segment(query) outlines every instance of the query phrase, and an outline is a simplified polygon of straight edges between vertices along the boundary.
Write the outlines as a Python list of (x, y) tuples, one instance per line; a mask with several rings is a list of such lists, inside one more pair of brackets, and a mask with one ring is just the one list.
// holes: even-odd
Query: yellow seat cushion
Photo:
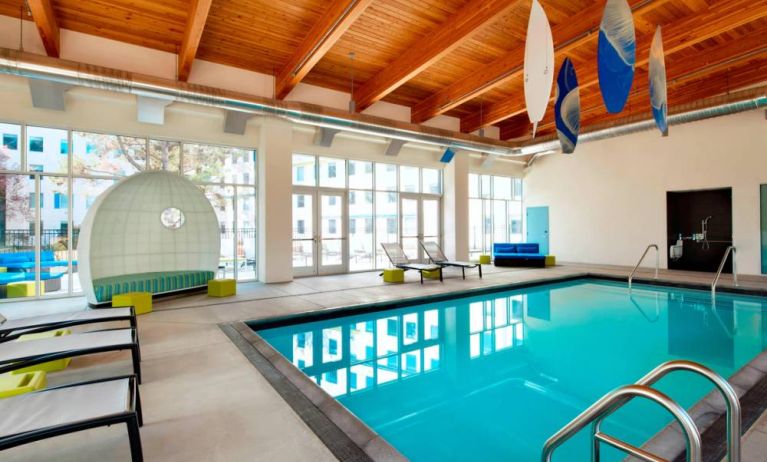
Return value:
[[(12, 374), (21, 374), (38, 371), (49, 372), (54, 372), (66, 369), (71, 362), (71, 358), (64, 358), (47, 362), (21, 369), (12, 372)], [(44, 339), (63, 336), (72, 334), (69, 329), (59, 329), (51, 331), (24, 335), (20, 336), (16, 341), (26, 341)]]
[(136, 315), (146, 314), (152, 312), (152, 295), (148, 292), (130, 292), (112, 296), (112, 307), (126, 307), (133, 306), (135, 310)]
[(480, 255), (479, 258), (479, 263), (482, 264), (491, 264), (491, 255)]
[[(7, 298), (31, 297), (35, 296), (35, 281), (20, 281), (18, 282), (14, 282), (7, 284), (6, 294)], [(41, 295), (45, 294), (44, 293), (44, 287), (41, 283)]]
[(46, 372), (38, 370), (24, 373), (16, 372), (12, 373), (8, 373), (0, 375), (0, 399), (14, 396), (38, 390), (45, 388), (47, 383), (46, 376)]
[(236, 281), (233, 279), (213, 279), (208, 281), (208, 296), (215, 297), (225, 297), (232, 296), (236, 295)]
[(435, 270), (431, 271), (423, 271), (422, 273), (424, 278), (429, 279), (440, 279), (440, 274), (441, 270)]
[(556, 266), (556, 257), (552, 255), (549, 255), (545, 257), (545, 266), (547, 267), (552, 266)]
[(390, 268), (388, 269), (384, 269), (383, 274), (383, 278), (384, 282), (389, 283), (404, 283), (404, 270), (399, 268)]

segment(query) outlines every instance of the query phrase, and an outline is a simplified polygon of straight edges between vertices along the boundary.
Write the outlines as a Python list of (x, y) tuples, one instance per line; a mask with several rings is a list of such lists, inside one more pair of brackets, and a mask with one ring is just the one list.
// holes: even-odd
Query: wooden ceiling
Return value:
[[(522, 71), (526, 28), (531, 0), (77, 0), (26, 0), (4, 0), (0, 0), (0, 14), (35, 19), (48, 55), (59, 55), (59, 27), (179, 54), (179, 78), (185, 81), (196, 58), (277, 76), (276, 95), (284, 98), (300, 81), (349, 93), (354, 78), (354, 97), (359, 111), (380, 100), (412, 107), (413, 122), (421, 123), (442, 113), (460, 118), (463, 132), (494, 124), (501, 127), (502, 139), (530, 137), (531, 128), (525, 112)], [(637, 73), (628, 105), (622, 114), (608, 115), (602, 102), (597, 79), (596, 38), (605, 0), (540, 0), (551, 22), (558, 68), (565, 56), (573, 59), (581, 86), (583, 127), (633, 115), (650, 114), (647, 77), (647, 59), (655, 26), (662, 25), (668, 75), (670, 106), (682, 104), (764, 82), (767, 68), (767, 0), (631, 0), (637, 36)], [(543, 134), (554, 133), (551, 109), (538, 130)]]

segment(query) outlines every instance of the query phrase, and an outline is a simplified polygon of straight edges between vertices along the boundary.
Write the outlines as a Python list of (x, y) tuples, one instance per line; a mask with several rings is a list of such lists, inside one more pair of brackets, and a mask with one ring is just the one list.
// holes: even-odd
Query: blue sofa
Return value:
[[(0, 254), (0, 267), (6, 267), (8, 272), (33, 272), (35, 267), (35, 251), (29, 251), (27, 252), (20, 252)], [(61, 267), (66, 268), (68, 265), (67, 261), (56, 260), (53, 251), (41, 251), (40, 258), (41, 268)], [(77, 262), (73, 262), (74, 267)]]
[(539, 250), (539, 244), (535, 243), (521, 243), (517, 244), (509, 243), (495, 243), (493, 246), (493, 256), (495, 266), (504, 266), (545, 267), (545, 255), (541, 254)]

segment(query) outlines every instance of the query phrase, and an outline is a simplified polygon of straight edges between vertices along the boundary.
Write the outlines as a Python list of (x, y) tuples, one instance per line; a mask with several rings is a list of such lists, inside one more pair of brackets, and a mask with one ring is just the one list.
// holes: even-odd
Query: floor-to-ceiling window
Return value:
[(475, 174), (469, 174), (469, 241), (470, 257), (475, 258), (482, 254), (488, 254), (492, 252), (492, 245), (496, 242), (522, 242), (522, 180), (517, 178)]
[[(425, 239), (441, 242), (441, 211), (442, 175), (441, 170), (360, 160), (350, 160), (301, 154), (294, 154), (293, 159), (293, 266), (296, 275), (324, 274), (351, 271), (362, 271), (385, 267), (390, 263), (380, 247), (382, 243), (401, 242), (410, 258), (416, 260), (423, 258), (416, 240)], [(338, 257), (343, 258), (342, 265), (338, 264)]]
[(77, 294), (81, 289), (78, 271), (77, 250), (80, 227), (89, 208), (100, 194), (122, 178), (149, 169), (160, 169), (177, 172), (199, 185), (209, 198), (218, 216), (221, 229), (221, 257), (219, 274), (243, 280), (256, 279), (256, 172), (255, 151), (248, 149), (129, 136), (0, 123), (1, 146), (0, 153), (0, 241), (0, 279), (0, 297), (7, 297), (9, 284), (15, 285), (11, 291), (11, 296), (41, 296)]

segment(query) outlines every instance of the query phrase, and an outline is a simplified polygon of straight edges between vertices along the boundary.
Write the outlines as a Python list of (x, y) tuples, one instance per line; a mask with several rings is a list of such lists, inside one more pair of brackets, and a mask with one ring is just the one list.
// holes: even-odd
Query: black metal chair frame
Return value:
[(480, 263), (472, 264), (468, 265), (457, 262), (453, 262), (448, 260), (437, 260), (433, 258), (433, 257), (426, 248), (424, 241), (419, 241), (419, 243), (428, 257), (431, 262), (438, 265), (449, 267), (457, 267), (461, 268), (462, 272), (462, 278), (465, 279), (465, 270), (468, 269), (478, 268), (480, 278), (483, 278), (482, 271), (482, 267)]
[[(405, 271), (412, 270), (419, 272), (420, 279), (420, 283), (423, 284), (424, 280), (423, 275), (423, 271), (428, 271), (439, 270), (439, 278), (440, 282), (443, 282), (443, 273), (442, 269), (444, 265), (438, 264), (434, 265), (438, 267), (431, 270), (429, 270), (422, 268), (405, 263), (396, 263), (383, 245), (382, 247), (393, 266), (397, 268), (401, 269)], [(380, 273), (381, 276), (384, 273)], [(403, 253), (404, 256), (404, 250)]]
[(137, 330), (137, 323), (135, 311), (135, 307), (130, 306), (130, 315), (126, 316), (115, 316), (111, 318), (71, 320), (37, 324), (9, 329), (4, 329), (0, 323), (0, 343), (15, 340), (24, 335), (37, 333), (66, 328), (75, 326), (93, 324), (113, 322), (128, 321), (132, 329)]

